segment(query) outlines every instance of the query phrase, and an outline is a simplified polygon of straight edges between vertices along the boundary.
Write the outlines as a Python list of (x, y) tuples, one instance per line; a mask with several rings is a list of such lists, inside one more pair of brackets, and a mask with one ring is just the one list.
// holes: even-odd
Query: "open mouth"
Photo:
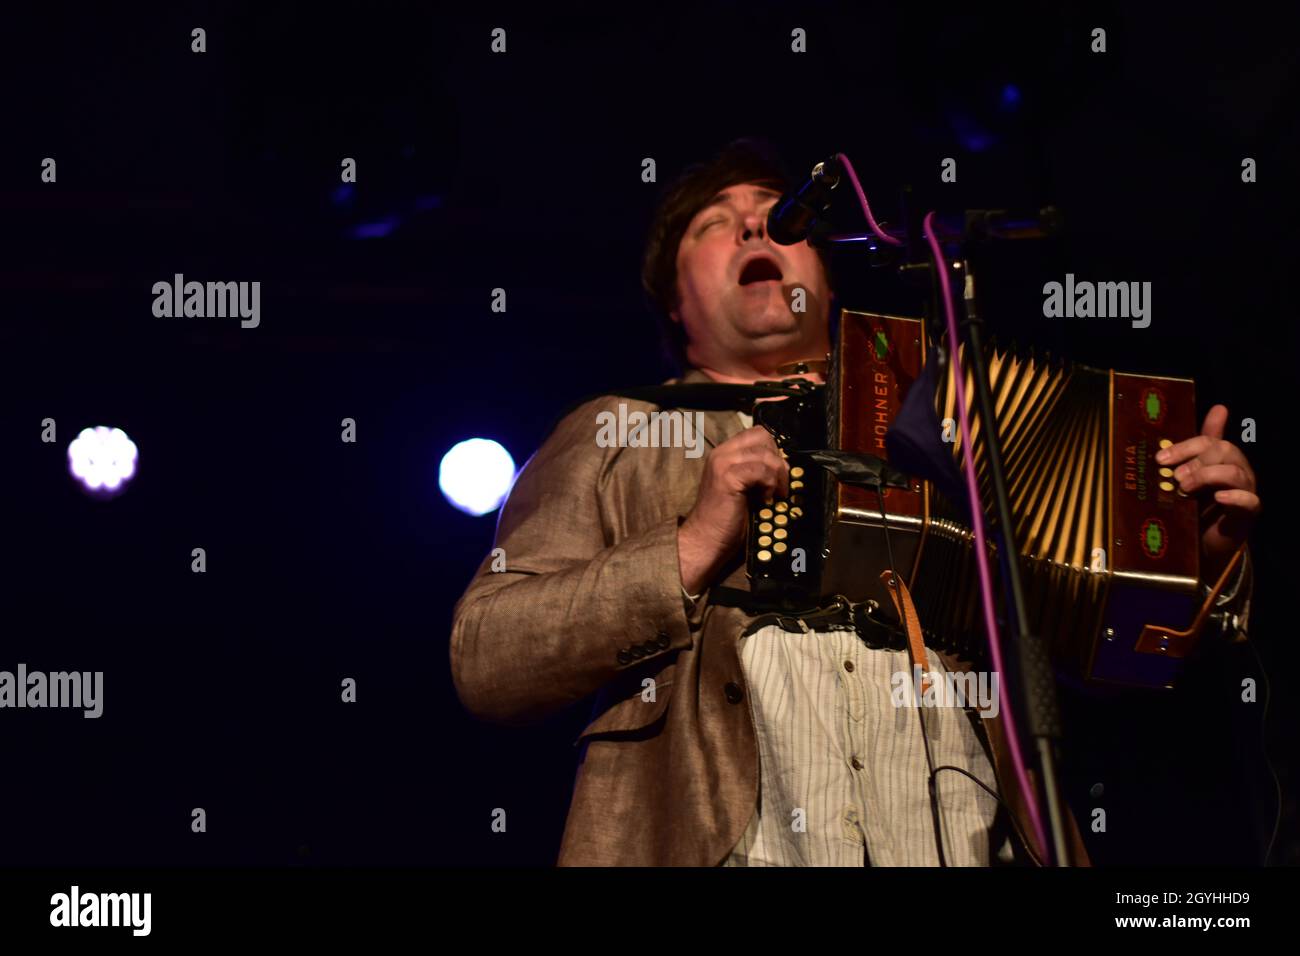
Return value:
[(783, 277), (781, 270), (773, 259), (760, 257), (752, 260), (745, 265), (739, 277), (739, 285), (743, 286), (770, 281), (780, 281)]

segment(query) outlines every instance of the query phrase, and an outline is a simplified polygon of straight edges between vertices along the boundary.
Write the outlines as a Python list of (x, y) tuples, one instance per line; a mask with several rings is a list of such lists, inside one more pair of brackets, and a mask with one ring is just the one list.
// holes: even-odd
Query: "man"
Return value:
[[(579, 738), (579, 767), (559, 859), (560, 865), (985, 865), (1025, 848), (1008, 834), (994, 797), (1006, 743), (964, 708), (895, 708), (890, 695), (890, 675), (910, 672), (906, 651), (868, 648), (851, 629), (794, 634), (772, 624), (754, 629), (746, 612), (711, 599), (719, 587), (748, 588), (740, 553), (751, 498), (786, 495), (790, 473), (769, 433), (735, 412), (701, 414), (707, 454), (691, 456), (681, 448), (617, 446), (597, 441), (599, 415), (656, 411), (652, 404), (608, 397), (590, 401), (566, 417), (523, 469), (501, 514), (495, 544), (505, 552), (506, 570), (493, 572), (487, 558), (455, 609), (450, 652), (454, 682), (463, 704), (480, 718), (505, 723), (533, 722), (595, 692), (594, 716)], [(825, 266), (809, 245), (775, 246), (765, 235), (767, 212), (788, 184), (778, 163), (759, 145), (741, 140), (671, 185), (658, 209), (646, 251), (642, 283), (667, 318), (670, 341), (689, 369), (681, 381), (746, 383), (779, 377), (780, 366), (828, 353), (831, 300)], [(1219, 488), (1225, 517), (1206, 534), (1207, 559), (1224, 563), (1244, 538), (1258, 507), (1253, 474), (1240, 451), (1220, 439), (1227, 410), (1217, 405), (1206, 419), (1205, 435), (1169, 448), (1184, 488)], [(1233, 598), (1244, 600), (1251, 587), (1244, 571), (1234, 584)], [(929, 765), (960, 768), (934, 777), (934, 802), (929, 793)], [(1025, 830), (1014, 787), (1001, 788)], [(930, 670), (947, 666), (931, 651)], [(805, 310), (791, 307), (800, 289)]]

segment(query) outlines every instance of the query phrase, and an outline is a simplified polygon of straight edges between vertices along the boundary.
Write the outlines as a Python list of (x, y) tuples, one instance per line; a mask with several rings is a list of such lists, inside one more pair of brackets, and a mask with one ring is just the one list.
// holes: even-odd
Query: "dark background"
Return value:
[[(550, 865), (556, 856), (587, 704), (528, 730), (481, 726), (458, 706), (447, 665), (450, 610), (491, 542), (495, 519), (455, 512), (435, 487), (440, 455), (464, 437), (495, 437), (523, 464), (562, 410), (580, 396), (669, 375), (637, 284), (640, 249), (658, 186), (641, 182), (641, 159), (655, 158), (660, 184), (738, 135), (768, 136), (799, 175), (837, 149), (853, 158), (879, 219), (898, 220), (900, 186), (911, 184), (922, 209), (1059, 206), (1069, 233), (1051, 248), (1005, 251), (989, 268), (987, 319), (995, 329), (1101, 366), (1195, 377), (1202, 413), (1216, 400), (1257, 423), (1258, 443), (1247, 446), (1268, 510), (1252, 541), (1258, 568), (1253, 649), (1214, 653), (1170, 696), (1067, 700), (1066, 795), (1081, 817), (1104, 805), (1109, 832), (1088, 837), (1096, 862), (1259, 862), (1273, 827), (1277, 796), (1263, 757), (1262, 704), (1240, 704), (1239, 683), (1264, 661), (1274, 682), (1266, 739), (1288, 791), (1295, 780), (1295, 633), (1283, 613), (1297, 570), (1283, 491), (1297, 353), (1289, 260), (1296, 215), (1285, 195), (1297, 158), (1295, 26), (1257, 9), (1205, 19), (1124, 5), (1050, 5), (974, 15), (921, 4), (631, 6), (626, 14), (521, 14), (479, 5), (469, 15), (375, 4), (344, 8), (185, 3), (133, 8), (49, 7), (8, 20), (0, 34), (4, 144), (0, 154), (4, 552), (0, 669), (105, 671), (105, 716), (92, 722), (70, 711), (0, 711), (0, 863), (410, 863)], [(1068, 270), (1080, 278), (1154, 282), (1152, 326), (1097, 321), (1045, 326), (1040, 281)], [(83, 426), (121, 426), (141, 448), (140, 474), (113, 502), (87, 498), (66, 473), (66, 445)], [(192, 279), (262, 282), (262, 322), (153, 317), (151, 285), (178, 272)], [(905, 293), (843, 261), (835, 273), (846, 306), (920, 309)], [(1296, 804), (1289, 798), (1274, 862), (1300, 862)], [(357, 159), (359, 183), (340, 187), (342, 157)], [(1107, 28), (1109, 52), (1089, 53), (1092, 27)], [(958, 183), (939, 183), (939, 162), (958, 158)], [(794, 26), (808, 30), (808, 54), (789, 52)], [(494, 26), (507, 28), (508, 53), (489, 53)], [(1240, 183), (1243, 156), (1258, 160), (1259, 182)], [(191, 548), (207, 549), (208, 573), (190, 573)], [(358, 680), (358, 703), (339, 702), (342, 678)], [(57, 158), (57, 184), (39, 182), (43, 157)], [(208, 833), (190, 832), (191, 808), (207, 809)], [(341, 418), (357, 420), (358, 443), (339, 441)], [(508, 834), (489, 831), (494, 807), (508, 810)], [(58, 444), (39, 442), (43, 418), (57, 420)], [(207, 53), (189, 52), (194, 26), (207, 29)], [(496, 286), (508, 291), (507, 313), (489, 311)]]

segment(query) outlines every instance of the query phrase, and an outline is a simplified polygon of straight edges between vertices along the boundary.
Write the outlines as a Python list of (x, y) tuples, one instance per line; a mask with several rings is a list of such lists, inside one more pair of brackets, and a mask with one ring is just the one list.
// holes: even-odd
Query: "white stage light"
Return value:
[(136, 472), (138, 456), (137, 446), (120, 428), (99, 427), (83, 429), (68, 447), (69, 470), (89, 492), (110, 495), (121, 492)]
[(439, 468), (439, 488), (450, 503), (461, 511), (477, 516), (489, 513), (499, 508), (509, 491), (515, 476), (515, 464), (508, 452), (495, 441), (476, 438), (458, 443), (445, 454)]

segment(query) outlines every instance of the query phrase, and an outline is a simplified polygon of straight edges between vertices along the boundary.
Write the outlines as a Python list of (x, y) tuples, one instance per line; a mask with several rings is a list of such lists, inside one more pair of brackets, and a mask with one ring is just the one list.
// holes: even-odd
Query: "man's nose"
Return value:
[(756, 211), (752, 211), (743, 216), (743, 228), (742, 237), (743, 241), (747, 241), (756, 236), (760, 240), (765, 237), (766, 216)]

